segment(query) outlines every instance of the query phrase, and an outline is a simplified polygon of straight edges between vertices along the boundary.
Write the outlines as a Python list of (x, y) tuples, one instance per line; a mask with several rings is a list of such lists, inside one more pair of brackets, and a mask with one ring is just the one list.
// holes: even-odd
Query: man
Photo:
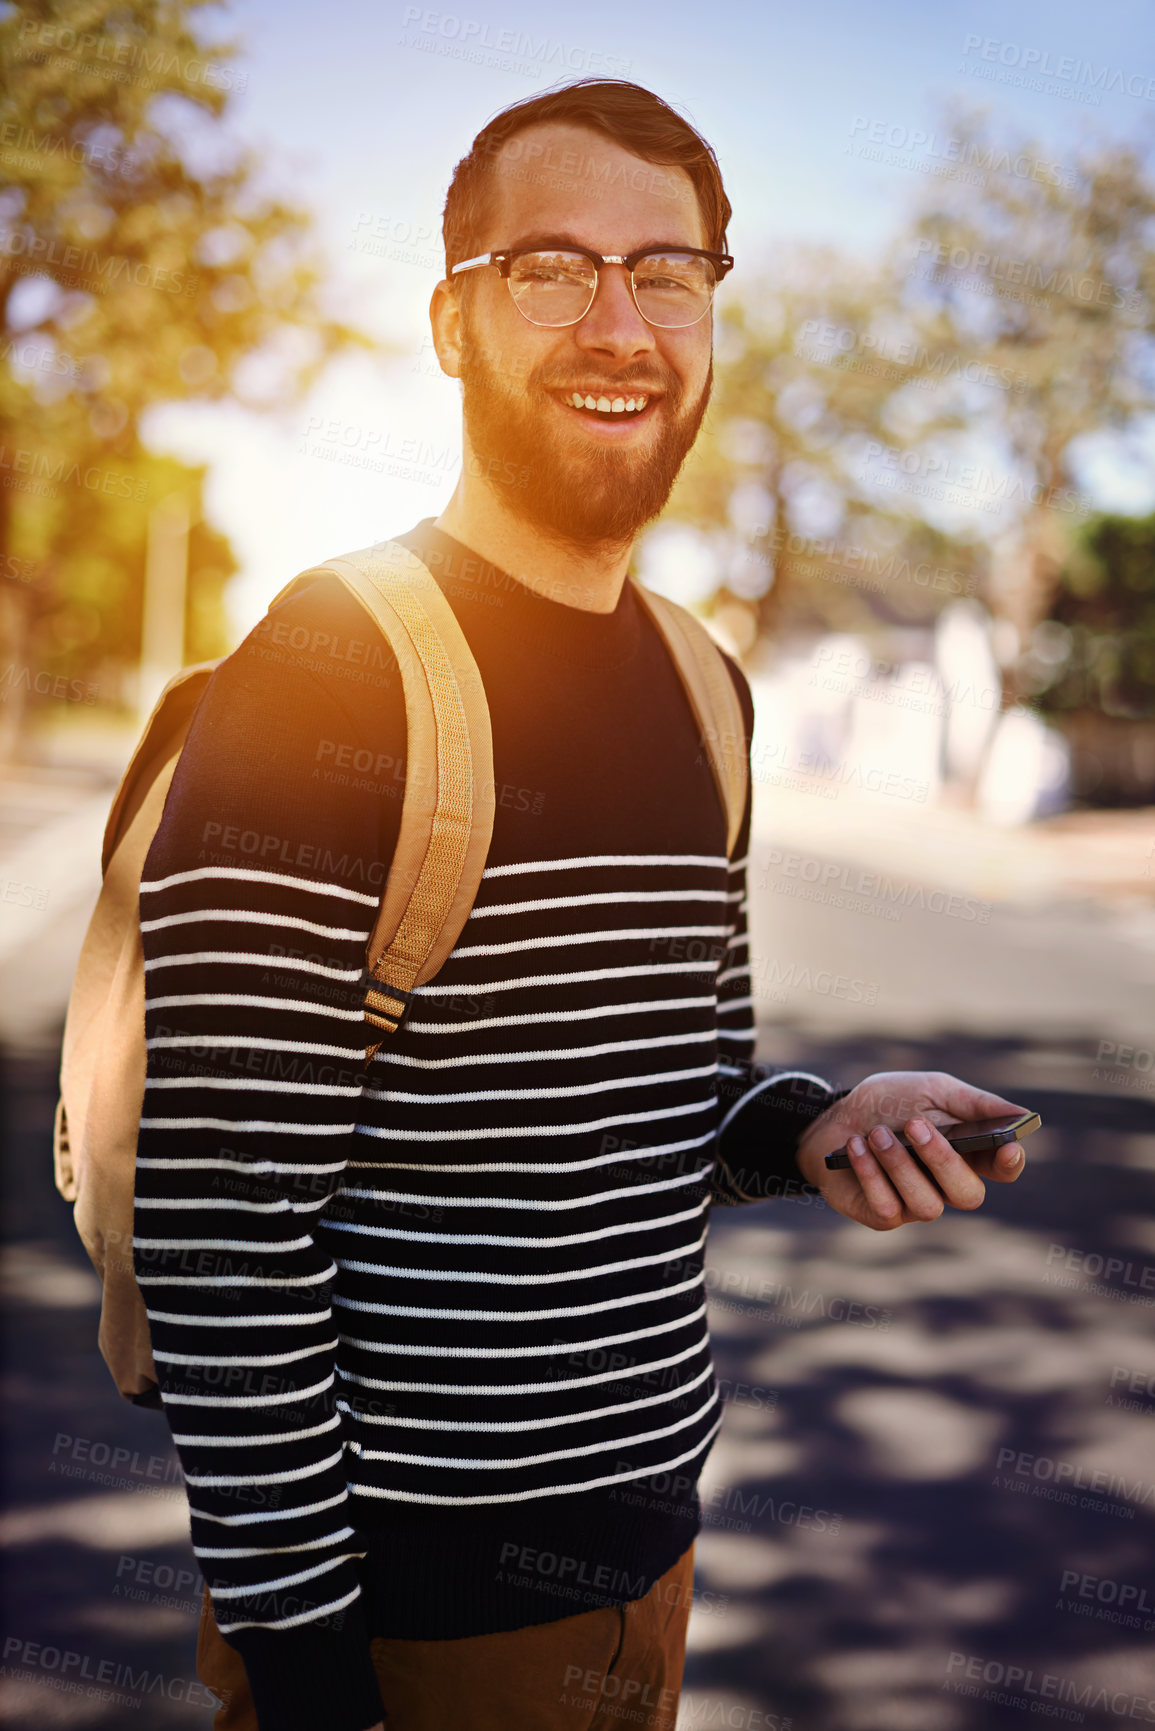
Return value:
[[(876, 1075), (840, 1098), (820, 1079), (755, 1071), (745, 939), (747, 816), (730, 860), (723, 813), (677, 673), (626, 579), (635, 535), (662, 507), (709, 402), (713, 288), (724, 273), (727, 202), (713, 153), (681, 117), (637, 85), (589, 79), (522, 103), (490, 123), (456, 171), (446, 206), (447, 275), (430, 308), (439, 361), (463, 385), (464, 457), (460, 484), (442, 516), (402, 537), (443, 587), (476, 657), (493, 722), (495, 825), (482, 890), (452, 957), (368, 1067), (358, 992), (365, 946), (396, 837), (407, 744), (400, 682), (368, 643), (360, 611), (335, 580), (321, 579), (278, 606), (216, 674), (195, 720), (141, 884), (150, 1064), (138, 1156), (136, 1253), (166, 1410), (189, 1484), (193, 1539), (213, 1601), (202, 1627), (202, 1675), (234, 1692), (218, 1723), (281, 1731), (392, 1729), (555, 1727), (674, 1724), (699, 1514), (693, 1487), (722, 1418), (706, 1332), (702, 1261), (709, 1205), (777, 1195), (788, 1181), (815, 1183), (831, 1207), (877, 1230), (938, 1216), (944, 1201), (883, 1125), (905, 1125), (952, 1206), (971, 1208), (1024, 1164), (1017, 1146), (970, 1167), (933, 1126), (1011, 1108), (945, 1074)], [(823, 1155), (850, 1140), (852, 1170), (827, 1173)], [(747, 725), (749, 687), (729, 663)]]

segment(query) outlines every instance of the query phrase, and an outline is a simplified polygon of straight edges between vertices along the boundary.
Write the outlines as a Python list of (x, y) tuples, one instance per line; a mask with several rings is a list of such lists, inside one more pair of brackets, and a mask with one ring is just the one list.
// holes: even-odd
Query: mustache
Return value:
[(547, 391), (578, 391), (585, 394), (604, 393), (620, 394), (629, 392), (675, 396), (679, 393), (677, 384), (672, 376), (657, 382), (634, 372), (626, 372), (607, 377), (590, 375), (580, 378), (555, 376), (542, 374), (531, 381)]

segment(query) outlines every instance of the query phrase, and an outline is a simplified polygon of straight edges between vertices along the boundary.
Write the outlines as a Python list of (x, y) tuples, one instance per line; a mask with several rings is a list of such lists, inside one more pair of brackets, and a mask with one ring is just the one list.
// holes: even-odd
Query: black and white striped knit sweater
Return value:
[[(360, 1005), (364, 952), (395, 843), (407, 765), (401, 679), (363, 612), (336, 580), (323, 578), (278, 606), (216, 674), (196, 716), (141, 883), (149, 1067), (138, 1154), (135, 1249), (166, 1412), (188, 1481), (194, 1543), (222, 1629), (244, 1657), (265, 1731), (362, 1731), (382, 1713), (368, 1651), (371, 1635), (451, 1638), (525, 1626), (640, 1596), (688, 1547), (700, 1524), (694, 1485), (722, 1418), (707, 1336), (703, 1257), (710, 1202), (756, 1201), (793, 1179), (796, 1134), (830, 1099), (827, 1083), (767, 1077), (754, 1068), (744, 869), (749, 811), (733, 862), (726, 859), (724, 816), (677, 673), (628, 585), (614, 614), (590, 614), (504, 576), (426, 523), (403, 539), (431, 566), (479, 662), (493, 722), (496, 818), (488, 863), (473, 912), (449, 961), (368, 1067)], [(730, 665), (750, 725), (749, 687)]]

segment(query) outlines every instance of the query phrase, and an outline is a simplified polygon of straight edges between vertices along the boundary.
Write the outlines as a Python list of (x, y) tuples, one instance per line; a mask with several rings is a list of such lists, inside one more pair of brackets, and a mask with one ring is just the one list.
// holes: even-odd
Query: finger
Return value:
[(870, 1132), (869, 1145), (899, 1195), (901, 1202), (916, 1219), (927, 1221), (938, 1218), (944, 1207), (944, 1199), (933, 1182), (922, 1173), (909, 1153), (886, 1127), (880, 1126)]
[(935, 1105), (945, 1110), (962, 1122), (1013, 1113), (1022, 1113), (1028, 1109), (998, 1095), (976, 1087), (948, 1073), (938, 1072), (928, 1077), (928, 1086)]
[(875, 1218), (883, 1225), (896, 1225), (902, 1220), (902, 1202), (879, 1163), (861, 1136), (856, 1134), (850, 1137), (847, 1144), (854, 1172), (859, 1182), (865, 1199)]
[(1007, 1143), (996, 1152), (993, 1164), (992, 1178), (1000, 1182), (1014, 1182), (1025, 1169), (1025, 1151), (1018, 1142)]
[(967, 1161), (926, 1118), (915, 1117), (904, 1126), (905, 1133), (914, 1145), (918, 1156), (932, 1172), (934, 1181), (950, 1206), (971, 1211), (981, 1205), (985, 1196), (985, 1188), (981, 1179)]

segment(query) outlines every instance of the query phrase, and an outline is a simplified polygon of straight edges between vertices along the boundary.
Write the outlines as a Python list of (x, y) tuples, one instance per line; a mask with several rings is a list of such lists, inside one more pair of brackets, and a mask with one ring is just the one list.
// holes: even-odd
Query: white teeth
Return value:
[(648, 400), (645, 396), (624, 398), (620, 396), (613, 399), (603, 396), (583, 395), (575, 391), (568, 400), (573, 407), (580, 409), (594, 410), (604, 413), (640, 412), (644, 409)]

